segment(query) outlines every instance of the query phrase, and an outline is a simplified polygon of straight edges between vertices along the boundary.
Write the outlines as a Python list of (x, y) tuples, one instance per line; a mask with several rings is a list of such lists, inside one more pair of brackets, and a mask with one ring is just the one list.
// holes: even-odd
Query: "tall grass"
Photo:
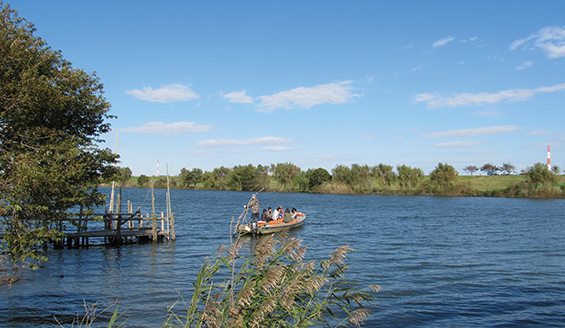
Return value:
[[(248, 255), (240, 255), (243, 241), (239, 238), (228, 247), (221, 249), (217, 256), (204, 262), (194, 284), (195, 290), (188, 304), (182, 299), (171, 307), (164, 327), (302, 327), (317, 325), (328, 327), (349, 326), (360, 326), (370, 313), (366, 305), (373, 304), (375, 293), (382, 288), (374, 284), (362, 289), (358, 284), (345, 279), (345, 274), (349, 266), (345, 264), (347, 253), (354, 250), (347, 245), (336, 248), (327, 260), (317, 263), (315, 260), (304, 262), (306, 247), (301, 245), (301, 240), (290, 237), (284, 233), (277, 238), (272, 235), (260, 238)], [(180, 301), (184, 306), (183, 314), (178, 314), (176, 308)], [(217, 278), (222, 275), (227, 278), (218, 283)]]

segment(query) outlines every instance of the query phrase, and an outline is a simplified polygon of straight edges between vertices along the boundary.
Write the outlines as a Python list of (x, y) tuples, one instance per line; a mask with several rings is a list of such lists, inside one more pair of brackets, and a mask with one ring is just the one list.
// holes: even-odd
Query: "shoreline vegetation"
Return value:
[[(485, 164), (486, 170), (479, 174), (461, 175), (450, 165), (441, 163), (428, 175), (424, 175), (421, 169), (402, 165), (395, 168), (389, 165), (381, 164), (373, 167), (355, 164), (349, 166), (339, 165), (330, 172), (322, 168), (303, 171), (291, 163), (280, 163), (272, 166), (253, 165), (217, 168), (212, 171), (203, 171), (197, 168), (190, 170), (183, 168), (179, 175), (169, 177), (169, 188), (174, 189), (253, 191), (261, 189), (273, 192), (295, 192), (333, 194), (437, 196), (458, 197), (496, 197), (553, 199), (565, 198), (565, 175), (559, 175), (558, 169), (552, 172), (548, 170), (545, 164), (537, 163), (523, 170), (520, 175), (508, 173), (498, 173), (502, 170), (491, 164)], [(167, 176), (150, 177), (143, 175), (132, 178), (129, 168), (122, 168), (121, 180), (115, 186), (127, 188), (146, 188), (152, 185), (158, 189), (167, 187)]]

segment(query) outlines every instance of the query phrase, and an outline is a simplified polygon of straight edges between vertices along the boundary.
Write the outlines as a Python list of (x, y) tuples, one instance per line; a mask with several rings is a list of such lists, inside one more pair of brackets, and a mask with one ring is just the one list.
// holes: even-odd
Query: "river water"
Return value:
[[(364, 327), (482, 327), (565, 326), (565, 201), (491, 198), (459, 198), (259, 193), (260, 208), (280, 206), (294, 208), (307, 214), (306, 225), (291, 232), (308, 247), (306, 259), (326, 260), (334, 249), (346, 243), (357, 250), (348, 254), (351, 268), (346, 277), (365, 285), (378, 284), (384, 288), (377, 296), (377, 302)], [(11, 285), (0, 285), (0, 327), (55, 327), (54, 316), (68, 327), (73, 317), (84, 312), (83, 303), (92, 304), (98, 301), (101, 309), (119, 299), (119, 308), (128, 319), (125, 327), (160, 327), (166, 318), (168, 308), (182, 296), (188, 300), (191, 296), (191, 285), (204, 258), (212, 255), (219, 245), (229, 242), (229, 227), (232, 217), (237, 218), (252, 194), (247, 192), (171, 190), (171, 202), (176, 221), (177, 241), (154, 244), (133, 244), (117, 248), (100, 246), (75, 249), (47, 250), (49, 261), (40, 269), (23, 273), (23, 279)], [(122, 199), (132, 201), (135, 208), (142, 205), (142, 212), (150, 212), (151, 199), (147, 189), (123, 189)], [(158, 211), (164, 211), (165, 190), (155, 190)]]

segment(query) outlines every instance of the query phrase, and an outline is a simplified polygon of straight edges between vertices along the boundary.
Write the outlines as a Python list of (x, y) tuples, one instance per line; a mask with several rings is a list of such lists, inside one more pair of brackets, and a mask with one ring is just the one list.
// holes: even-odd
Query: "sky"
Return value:
[(463, 174), (464, 166), (508, 163), (522, 169), (547, 160), (547, 146), (551, 146), (552, 164), (565, 169), (565, 1), (292, 1), (138, 1), (13, 0), (4, 2), (37, 27), (36, 33), (76, 67), (99, 76), (115, 119), (108, 120), (112, 127), (101, 147), (115, 150), (116, 138), (122, 167), (129, 167), (135, 176), (155, 174), (158, 160), (161, 174), (179, 175), (181, 168), (209, 171), (222, 166), (292, 163), (304, 170), (321, 167), (330, 171), (338, 165), (409, 165), (430, 173), (440, 162), (450, 164)]

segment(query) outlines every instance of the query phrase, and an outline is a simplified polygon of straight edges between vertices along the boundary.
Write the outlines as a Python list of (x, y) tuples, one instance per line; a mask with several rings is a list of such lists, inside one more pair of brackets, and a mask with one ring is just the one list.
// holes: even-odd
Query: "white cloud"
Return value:
[(415, 72), (421, 70), (426, 67), (430, 65), (418, 64), (412, 68), (411, 71), (411, 72)]
[(454, 141), (456, 142), (451, 142), (439, 143), (435, 145), (434, 146), (434, 147), (439, 148), (457, 148), (470, 147), (479, 146), (485, 144), (485, 142), (483, 141)]
[(480, 112), (475, 112), (474, 115), (481, 116), (489, 117), (492, 116), (496, 116), (501, 114), (500, 112), (490, 111), (478, 111)]
[(432, 47), (436, 47), (443, 46), (452, 41), (456, 38), (449, 36), (442, 39), (440, 39), (436, 41), (432, 44)]
[(223, 97), (227, 99), (232, 103), (238, 103), (245, 104), (252, 103), (253, 99), (245, 94), (245, 90), (238, 92), (234, 92), (224, 95)]
[(120, 129), (120, 131), (136, 133), (157, 134), (163, 134), (168, 135), (173, 134), (194, 133), (198, 133), (210, 131), (212, 129), (212, 125), (199, 125), (195, 123), (191, 122), (177, 122), (173, 123), (153, 122), (148, 122), (141, 126), (137, 127), (132, 127), (128, 128)]
[(565, 27), (552, 26), (543, 28), (537, 32), (524, 39), (519, 39), (513, 42), (510, 46), (510, 50), (514, 50), (519, 47), (525, 47), (533, 42), (532, 48), (539, 48), (547, 53), (548, 58), (557, 58), (565, 56)]
[(277, 137), (270, 136), (268, 137), (263, 137), (244, 139), (219, 139), (205, 140), (197, 143), (196, 146), (207, 148), (232, 148), (237, 147), (256, 146), (275, 147), (274, 145), (291, 143), (295, 143), (294, 139), (288, 139)]
[(432, 108), (432, 109), (444, 107), (455, 108), (461, 106), (473, 106), (497, 103), (504, 100), (512, 100), (516, 101), (521, 100), (526, 100), (531, 98), (538, 93), (544, 93), (557, 91), (565, 89), (565, 83), (548, 87), (539, 87), (535, 89), (520, 89), (506, 90), (495, 93), (484, 93), (472, 94), (468, 93), (456, 94), (451, 97), (443, 97), (435, 94), (425, 93), (419, 94), (414, 97), (414, 102), (427, 102), (427, 108)]
[(333, 83), (321, 85), (317, 85), (312, 87), (301, 87), (271, 95), (258, 97), (261, 101), (258, 106), (260, 107), (259, 111), (264, 112), (272, 112), (276, 109), (285, 108), (283, 109), (302, 108), (309, 108), (313, 106), (326, 103), (333, 104), (339, 104), (344, 103), (350, 100), (354, 97), (360, 97), (360, 94), (352, 94), (351, 89), (351, 81), (342, 81), (344, 82)]
[(533, 64), (534, 63), (530, 61), (526, 61), (521, 65), (517, 66), (516, 68), (519, 70), (525, 69), (531, 67)]
[(527, 134), (531, 135), (547, 135), (551, 134), (551, 131), (545, 130), (534, 130), (536, 131), (532, 131)]
[(194, 99), (198, 99), (200, 96), (191, 89), (189, 87), (177, 84), (174, 84), (154, 90), (150, 87), (143, 88), (143, 91), (139, 90), (130, 90), (126, 91), (126, 93), (134, 96), (139, 99), (154, 102), (158, 102), (165, 103), (179, 101), (185, 101)]
[(427, 133), (421, 134), (425, 138), (434, 138), (457, 137), (457, 138), (464, 137), (475, 137), (479, 136), (492, 135), (512, 132), (518, 130), (523, 129), (523, 127), (509, 125), (507, 126), (497, 126), (489, 127), (475, 128), (456, 130), (437, 132)]

